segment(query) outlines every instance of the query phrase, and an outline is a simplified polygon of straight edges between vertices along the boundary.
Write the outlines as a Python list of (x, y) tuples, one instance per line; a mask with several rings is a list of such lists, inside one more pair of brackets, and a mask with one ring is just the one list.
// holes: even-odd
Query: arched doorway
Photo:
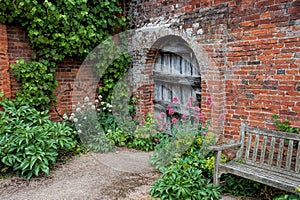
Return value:
[[(154, 115), (157, 116), (162, 112), (166, 112), (167, 105), (171, 104), (174, 97), (177, 97), (179, 105), (185, 105), (191, 96), (194, 100), (194, 105), (200, 106), (201, 96), (201, 82), (200, 69), (196, 57), (192, 50), (184, 40), (177, 36), (168, 36), (161, 39), (160, 45), (156, 46), (156, 56), (154, 62), (153, 70), (154, 92)], [(178, 115), (184, 114), (186, 112), (184, 109), (175, 106), (174, 109), (175, 113)]]

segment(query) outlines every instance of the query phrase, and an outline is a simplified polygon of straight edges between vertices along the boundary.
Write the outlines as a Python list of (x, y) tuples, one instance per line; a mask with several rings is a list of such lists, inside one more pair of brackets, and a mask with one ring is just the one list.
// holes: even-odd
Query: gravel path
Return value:
[[(14, 177), (0, 180), (0, 199), (11, 200), (84, 200), (148, 200), (152, 199), (148, 194), (149, 188), (161, 175), (153, 170), (149, 163), (149, 153), (123, 148), (115, 152), (102, 154), (98, 153), (89, 153), (85, 155), (81, 155), (79, 158), (75, 158), (63, 165), (58, 166), (57, 169), (47, 176), (39, 178), (34, 178), (29, 181), (24, 180), (24, 178)], [(235, 198), (227, 196), (222, 200), (234, 200)]]
[(0, 180), (0, 199), (15, 200), (25, 199), (32, 200), (52, 200), (76, 199), (80, 200), (87, 199), (103, 199), (107, 200), (128, 199), (132, 200), (151, 199), (147, 194), (149, 187), (160, 175), (152, 169), (148, 163), (149, 153), (125, 149), (113, 153), (108, 153), (104, 154), (96, 153), (89, 153), (78, 158), (73, 159), (65, 164), (60, 166), (48, 176), (40, 178), (34, 178), (29, 181), (16, 177), (4, 179)]

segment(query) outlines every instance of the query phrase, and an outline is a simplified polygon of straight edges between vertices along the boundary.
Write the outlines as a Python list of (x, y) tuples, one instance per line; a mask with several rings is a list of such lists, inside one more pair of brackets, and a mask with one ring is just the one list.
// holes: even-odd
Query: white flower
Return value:
[(79, 134), (83, 132), (79, 129), (77, 132), (78, 132)]
[(99, 103), (99, 100), (97, 99), (96, 98), (95, 103)]
[(101, 101), (102, 97), (100, 94), (98, 97)]
[(72, 117), (75, 117), (75, 114), (73, 113), (72, 112), (70, 116)]
[(91, 106), (92, 104), (92, 102), (89, 102), (88, 105)]
[(107, 108), (111, 108), (113, 106), (108, 103), (106, 106)]
[(76, 108), (76, 112), (80, 112), (81, 110), (81, 108)]
[(85, 103), (89, 102), (89, 97), (85, 97), (84, 100)]
[(86, 120), (88, 118), (86, 116), (82, 119)]
[(109, 111), (110, 112), (112, 112), (111, 108)]
[(94, 105), (92, 105), (91, 108), (92, 110), (96, 110), (96, 106)]
[(101, 109), (98, 108), (97, 111), (99, 112)]
[(78, 127), (81, 127), (81, 124), (78, 124)]
[(75, 119), (73, 120), (75, 123), (79, 121), (78, 120), (77, 118), (73, 118)]
[(101, 102), (101, 105), (104, 105), (105, 102)]
[(107, 133), (111, 133), (112, 132), (109, 128), (109, 130), (107, 130)]
[(106, 110), (106, 107), (103, 107), (103, 110)]
[(68, 120), (68, 118), (67, 114), (64, 114), (63, 117), (64, 120)]

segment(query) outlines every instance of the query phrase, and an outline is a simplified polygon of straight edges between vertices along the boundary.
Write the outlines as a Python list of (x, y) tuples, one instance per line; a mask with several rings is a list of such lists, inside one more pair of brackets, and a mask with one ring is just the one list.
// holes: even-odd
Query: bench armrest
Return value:
[(210, 146), (209, 149), (215, 151), (220, 151), (230, 148), (238, 147), (241, 146), (241, 143), (235, 143), (233, 144), (220, 145), (214, 146)]

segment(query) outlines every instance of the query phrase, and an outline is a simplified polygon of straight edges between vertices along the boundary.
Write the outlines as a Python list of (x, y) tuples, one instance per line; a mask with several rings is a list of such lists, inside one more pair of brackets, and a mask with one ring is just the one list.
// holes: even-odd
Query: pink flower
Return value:
[(162, 118), (166, 115), (164, 112), (161, 112), (160, 115)]
[(164, 128), (161, 128), (158, 130), (163, 131), (164, 131)]
[(195, 106), (194, 108), (194, 112), (195, 111), (199, 112), (200, 110), (201, 109), (197, 106)]
[(158, 121), (158, 126), (162, 126), (162, 121)]
[(182, 114), (182, 117), (185, 121), (188, 117), (188, 114)]
[(223, 113), (219, 115), (219, 121), (224, 121), (225, 119), (225, 115)]
[(160, 141), (156, 138), (154, 138), (154, 142), (158, 143)]
[(148, 135), (146, 134), (145, 134), (143, 135), (145, 139)]
[(191, 102), (195, 101), (194, 100), (194, 99), (191, 95), (189, 98), (190, 103)]
[(175, 118), (172, 118), (171, 120), (173, 124), (177, 123), (179, 121)]
[(173, 103), (176, 103), (174, 104), (178, 103), (178, 99), (175, 95), (173, 98)]
[(171, 115), (175, 114), (174, 113), (174, 109), (173, 108), (169, 108), (171, 109), (168, 109), (168, 113)]
[(210, 96), (208, 96), (206, 100), (206, 104), (209, 105), (212, 103), (212, 97)]
[(163, 126), (168, 126), (167, 122), (164, 122)]
[(187, 107), (189, 107), (189, 109), (192, 105), (191, 101), (187, 101), (186, 106)]
[(202, 113), (198, 113), (196, 116), (197, 119), (200, 120), (204, 120), (204, 117)]
[(158, 121), (161, 117), (162, 116), (156, 116), (156, 118)]
[(207, 133), (205, 132), (201, 133), (205, 136)]
[(144, 119), (142, 119), (140, 123), (141, 125), (145, 125), (146, 123)]
[(212, 109), (214, 105), (214, 103), (212, 101), (209, 106), (210, 109)]
[(168, 104), (167, 107), (168, 110), (172, 108), (172, 106)]

